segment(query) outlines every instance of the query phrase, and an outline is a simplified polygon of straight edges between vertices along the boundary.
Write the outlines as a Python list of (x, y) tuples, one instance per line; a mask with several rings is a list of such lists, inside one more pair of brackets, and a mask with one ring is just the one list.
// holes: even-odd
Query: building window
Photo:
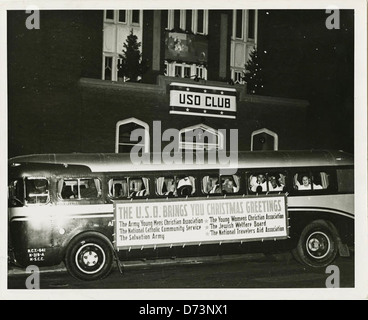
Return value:
[[(103, 39), (102, 60), (101, 77), (103, 80), (118, 81), (126, 81), (127, 79), (118, 73), (121, 66), (121, 60), (119, 57), (123, 52), (124, 48), (124, 44), (131, 31), (138, 37), (138, 42), (142, 43), (143, 33), (141, 22), (143, 14), (141, 10), (104, 10), (104, 16), (105, 20), (103, 30)], [(142, 52), (142, 46), (139, 50)]]
[(197, 13), (197, 33), (202, 33), (203, 35), (204, 31), (204, 10), (198, 10)]
[(175, 30), (179, 30), (180, 28), (180, 10), (174, 10), (174, 28)]
[(255, 10), (249, 10), (248, 13), (248, 38), (253, 39), (255, 38)]
[(186, 10), (186, 23), (185, 30), (189, 32), (193, 31), (192, 30), (192, 10)]
[(165, 61), (164, 66), (165, 66), (163, 74), (166, 76), (177, 77), (185, 78), (198, 79), (202, 79), (207, 80), (207, 70), (205, 66), (201, 65), (182, 63), (171, 62)]
[(191, 76), (191, 68), (189, 67), (184, 67), (184, 78), (190, 78)]
[(236, 15), (235, 20), (236, 20), (235, 24), (236, 28), (235, 34), (236, 38), (241, 39), (243, 38), (243, 10), (236, 10)]
[(117, 20), (121, 23), (126, 23), (126, 10), (119, 10), (119, 20)]
[(182, 77), (182, 66), (178, 65), (176, 65), (175, 68), (175, 77)]
[(230, 61), (231, 79), (236, 83), (243, 84), (242, 75), (245, 71), (245, 66), (249, 58), (249, 53), (256, 47), (257, 43), (257, 10), (233, 10), (233, 17), (232, 34), (230, 46)]
[[(150, 149), (149, 130), (149, 126), (147, 123), (135, 118), (129, 118), (117, 122), (116, 126), (115, 149), (115, 153), (121, 153), (121, 152), (125, 153), (130, 152), (133, 146), (138, 146), (142, 148), (142, 152), (148, 153)], [(137, 129), (144, 130), (143, 140), (137, 142), (131, 140), (131, 136), (132, 132)]]
[(207, 80), (207, 69), (202, 65), (198, 65), (200, 66), (196, 66), (195, 74), (198, 79), (202, 79)]
[(114, 21), (114, 10), (106, 10), (105, 13), (105, 20)]
[(243, 76), (243, 72), (241, 71), (234, 71), (234, 75), (233, 80), (234, 78), (234, 83), (238, 84), (242, 84), (244, 83)]
[(162, 14), (163, 20), (162, 19), (164, 29), (169, 29), (169, 10), (162, 10)]
[(132, 10), (132, 23), (134, 24), (138, 24), (139, 26), (140, 22), (140, 10)]
[(179, 149), (198, 150), (222, 150), (224, 147), (224, 138), (223, 133), (204, 124), (200, 124), (193, 126), (184, 128), (179, 131)]
[(164, 64), (164, 76), (169, 76), (169, 74), (168, 70), (169, 66), (167, 61), (165, 61)]
[(105, 56), (105, 61), (104, 76), (104, 80), (112, 80), (112, 75), (113, 61), (113, 57), (109, 56)]

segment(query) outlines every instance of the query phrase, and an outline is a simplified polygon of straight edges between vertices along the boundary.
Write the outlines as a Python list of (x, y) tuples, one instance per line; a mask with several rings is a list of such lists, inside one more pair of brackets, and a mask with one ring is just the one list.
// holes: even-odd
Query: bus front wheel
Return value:
[(74, 277), (78, 279), (88, 281), (102, 279), (106, 277), (111, 271), (113, 264), (113, 251), (108, 239), (101, 234), (93, 232), (87, 232), (72, 239), (66, 252), (65, 261), (66, 267), (69, 273)]
[(306, 226), (301, 233), (298, 242), (297, 247), (293, 250), (293, 254), (296, 260), (307, 266), (316, 268), (321, 267), (325, 267), (331, 264), (336, 258), (338, 251), (337, 230), (327, 222), (323, 220), (319, 220), (311, 223)]

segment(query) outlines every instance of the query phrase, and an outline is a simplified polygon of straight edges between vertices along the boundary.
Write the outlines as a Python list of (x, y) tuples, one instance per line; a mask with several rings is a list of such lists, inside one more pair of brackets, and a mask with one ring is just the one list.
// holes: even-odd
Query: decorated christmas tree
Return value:
[(146, 61), (142, 60), (142, 55), (140, 51), (141, 44), (138, 40), (137, 36), (133, 34), (133, 30), (132, 29), (123, 45), (124, 49), (122, 55), (120, 54), (121, 61), (118, 66), (118, 76), (127, 79), (126, 81), (134, 82), (138, 82), (138, 77), (140, 77), (146, 72), (147, 68)]
[(261, 94), (263, 90), (263, 86), (262, 69), (260, 66), (259, 60), (259, 56), (256, 48), (254, 48), (254, 50), (250, 53), (250, 57), (246, 64), (245, 65), (245, 70), (244, 74), (243, 79), (247, 84), (247, 93), (250, 94)]

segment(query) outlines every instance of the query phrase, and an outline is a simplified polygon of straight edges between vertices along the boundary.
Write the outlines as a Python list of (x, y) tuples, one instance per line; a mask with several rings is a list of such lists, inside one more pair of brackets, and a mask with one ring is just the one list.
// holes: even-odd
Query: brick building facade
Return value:
[[(165, 60), (165, 32), (179, 33), (186, 25), (188, 11), (180, 13), (179, 31), (174, 24), (172, 30), (164, 23), (175, 24), (175, 11), (141, 11), (134, 18), (142, 23), (141, 34), (143, 57), (149, 60), (149, 69), (140, 83), (122, 82), (115, 78), (106, 79), (106, 57), (113, 54), (108, 52), (107, 32), (118, 32), (118, 22), (106, 22), (106, 17), (111, 17), (107, 11), (99, 10), (67, 11), (40, 11), (40, 29), (27, 30), (24, 23), (27, 15), (24, 11), (8, 11), (8, 104), (9, 156), (33, 153), (64, 152), (114, 152), (116, 122), (125, 119), (134, 118), (148, 124), (151, 129), (154, 120), (161, 120), (163, 131), (168, 128), (184, 129), (190, 127), (203, 125), (216, 130), (237, 128), (239, 135), (239, 150), (250, 150), (252, 132), (259, 129), (266, 128), (277, 133), (279, 138), (279, 149), (309, 148), (308, 138), (305, 134), (308, 101), (266, 96), (247, 95), (245, 84), (237, 80), (234, 72), (246, 61), (238, 59), (234, 53), (239, 51), (245, 60), (255, 42), (236, 38), (237, 26), (232, 17), (242, 17), (241, 28), (249, 33), (249, 25), (245, 22), (250, 13), (243, 10), (242, 15), (232, 10), (210, 10), (203, 14), (203, 27), (197, 25), (193, 17), (202, 17), (202, 13), (192, 12), (191, 34), (195, 35), (201, 27), (201, 36), (205, 36), (208, 53), (205, 64), (206, 72), (198, 82), (186, 77), (184, 73), (173, 78), (167, 71), (167, 65), (178, 62)], [(188, 84), (236, 89), (236, 118), (232, 119), (202, 115), (183, 115), (170, 113), (170, 83), (177, 82)], [(133, 13), (125, 10), (125, 19), (133, 19)], [(262, 26), (258, 25), (252, 32), (253, 37)], [(115, 10), (113, 19), (119, 19), (117, 15), (119, 10)], [(254, 16), (252, 21), (255, 25), (258, 19)], [(229, 79), (235, 80), (235, 84), (229, 84)], [(185, 61), (179, 61), (183, 69)], [(110, 31), (105, 30), (109, 23)]]

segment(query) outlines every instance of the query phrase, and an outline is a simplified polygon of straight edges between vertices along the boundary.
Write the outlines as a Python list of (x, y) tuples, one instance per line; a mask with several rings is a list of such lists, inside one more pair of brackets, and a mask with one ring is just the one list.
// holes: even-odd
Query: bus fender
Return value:
[(325, 224), (329, 227), (336, 237), (338, 248), (339, 255), (342, 257), (349, 257), (350, 255), (350, 253), (347, 244), (344, 244), (342, 241), (338, 231), (335, 225), (335, 224), (328, 220), (324, 220), (320, 219), (321, 220), (316, 220), (312, 222), (320, 222)]
[(115, 251), (115, 249), (111, 241), (107, 236), (107, 235), (98, 230), (90, 229), (85, 229), (81, 227), (74, 230), (69, 234), (67, 238), (65, 238), (63, 242), (61, 248), (62, 246), (61, 254), (64, 260), (69, 243), (77, 236), (79, 236), (88, 232), (89, 233), (94, 233), (99, 236), (102, 236), (110, 246), (113, 251)]

